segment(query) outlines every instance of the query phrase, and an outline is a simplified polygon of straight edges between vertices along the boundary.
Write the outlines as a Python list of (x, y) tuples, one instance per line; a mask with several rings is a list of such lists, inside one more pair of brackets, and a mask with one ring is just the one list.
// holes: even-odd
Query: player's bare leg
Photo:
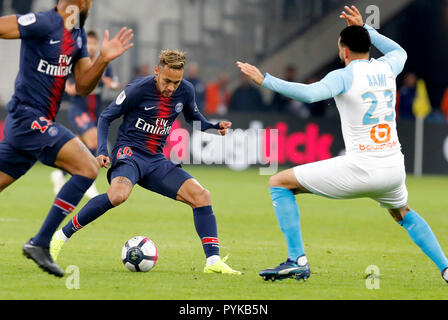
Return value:
[(284, 171), (283, 171), (271, 177), (269, 181), (269, 186), (270, 188), (274, 187), (283, 188), (290, 190), (295, 194), (308, 193), (310, 193), (307, 189), (302, 186), (297, 179), (294, 173), (294, 169), (289, 169)]
[(414, 242), (436, 265), (441, 273), (444, 280), (448, 283), (448, 260), (442, 250), (439, 243), (427, 222), (417, 213), (410, 208), (407, 203), (405, 206), (397, 209), (388, 209), (389, 213), (392, 215), (393, 219), (406, 229), (409, 235)]
[(195, 227), (199, 237), (200, 237), (207, 260), (204, 270), (205, 273), (216, 273), (237, 274), (241, 274), (241, 272), (232, 269), (225, 263), (227, 257), (221, 259), (219, 253), (219, 244), (216, 218), (212, 210), (210, 192), (201, 186), (197, 180), (193, 179), (187, 179), (177, 192), (177, 200), (188, 204), (193, 210)]
[[(85, 144), (85, 145), (90, 151), (91, 153), (95, 153), (97, 148), (97, 128), (92, 128), (78, 138)], [(62, 188), (66, 181), (66, 176), (65, 178), (66, 173), (62, 170), (56, 170), (51, 173), (51, 178), (53, 185), (53, 190), (56, 196)], [(94, 183), (93, 183), (91, 187), (86, 191), (85, 195), (89, 198), (93, 198), (99, 195)]]
[(81, 229), (101, 216), (109, 210), (122, 204), (128, 199), (133, 189), (133, 184), (130, 179), (123, 176), (120, 176), (113, 178), (110, 186), (106, 194), (99, 195), (91, 200), (80, 210), (78, 214), (73, 217), (71, 221), (66, 224), (62, 229), (56, 232), (51, 242), (50, 251), (52, 258), (56, 261), (65, 243), (73, 234)]
[(7, 174), (0, 171), (0, 193), (13, 183), (15, 182), (15, 179), (10, 176)]
[(112, 180), (112, 181), (111, 185), (107, 192), (107, 194), (110, 200), (111, 204), (115, 207), (119, 206), (120, 205), (126, 201), (129, 197), (133, 189), (133, 185), (132, 183), (128, 178), (124, 177), (117, 177)]
[(212, 205), (211, 202), (210, 192), (206, 189), (202, 187), (196, 179), (189, 179), (182, 185), (178, 192), (177, 196), (177, 200), (185, 203), (192, 207), (193, 209)]
[(96, 160), (82, 142), (78, 138), (74, 138), (65, 144), (58, 153), (54, 166), (71, 173), (72, 177), (64, 186), (58, 194), (39, 232), (28, 242), (23, 246), (23, 254), (34, 261), (45, 271), (61, 278), (65, 274), (52, 259), (49, 250), (51, 238), (64, 218), (73, 211), (82, 198), (87, 189), (89, 188), (98, 175), (99, 165)]
[(289, 169), (281, 172), (271, 177), (269, 181), (270, 192), (277, 218), (287, 243), (288, 249), (288, 259), (276, 267), (263, 270), (258, 274), (265, 280), (282, 280), (288, 278), (294, 278), (299, 281), (300, 279), (307, 280), (310, 275), (310, 268), (306, 257), (302, 240), (300, 224), (300, 217), (298, 208), (294, 194), (310, 193), (307, 189), (303, 187), (297, 179), (293, 169)]

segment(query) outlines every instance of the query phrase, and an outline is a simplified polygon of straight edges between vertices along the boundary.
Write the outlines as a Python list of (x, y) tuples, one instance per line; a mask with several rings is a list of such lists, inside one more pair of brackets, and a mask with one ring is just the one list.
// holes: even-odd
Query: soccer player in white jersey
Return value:
[[(405, 183), (406, 176), (403, 156), (396, 129), (395, 103), (396, 99), (396, 78), (402, 71), (407, 58), (406, 52), (395, 42), (381, 35), (373, 28), (363, 23), (363, 19), (356, 7), (346, 7), (339, 17), (346, 20), (349, 26), (342, 31), (338, 40), (339, 56), (346, 67), (331, 72), (321, 81), (308, 85), (283, 81), (268, 74), (264, 75), (255, 67), (247, 63), (237, 62), (238, 67), (257, 84), (291, 98), (308, 103), (334, 98), (341, 118), (343, 136), (346, 148), (346, 155), (323, 161), (302, 165), (279, 173), (271, 177), (269, 183), (273, 204), (281, 229), (285, 236), (288, 248), (288, 259), (275, 268), (263, 270), (259, 273), (266, 281), (287, 278), (306, 279), (310, 276), (310, 269), (305, 253), (301, 233), (299, 212), (294, 194), (310, 193), (334, 199), (371, 198), (387, 209), (395, 220), (406, 229), (411, 238), (436, 265), (442, 274), (443, 279), (448, 282), (448, 261), (431, 229), (424, 219), (408, 206), (408, 194)], [(385, 55), (378, 59), (370, 59), (369, 52), (372, 44)]]

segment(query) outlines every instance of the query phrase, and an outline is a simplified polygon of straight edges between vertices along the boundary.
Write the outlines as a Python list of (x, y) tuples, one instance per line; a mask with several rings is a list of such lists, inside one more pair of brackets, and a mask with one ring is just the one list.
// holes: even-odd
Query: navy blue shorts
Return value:
[(112, 165), (108, 172), (108, 179), (110, 184), (113, 179), (122, 176), (128, 178), (134, 185), (137, 184), (146, 189), (170, 198), (176, 200), (178, 191), (185, 181), (193, 178), (190, 174), (181, 168), (181, 165), (177, 165), (168, 159), (162, 154), (150, 155), (128, 147), (123, 146), (119, 146), (114, 148), (112, 159)]
[(66, 143), (75, 138), (74, 134), (60, 124), (48, 120), (39, 113), (27, 107), (18, 106), (16, 112), (8, 115), (5, 121), (4, 132), (4, 139), (0, 144), (0, 170), (15, 179), (19, 179), (23, 175), (39, 160), (44, 164), (53, 167), (59, 152)]
[(78, 98), (74, 101), (71, 101), (69, 109), (69, 120), (73, 129), (78, 136), (83, 136), (86, 132), (93, 128), (97, 126), (96, 122), (89, 113), (87, 103), (87, 98), (79, 97), (75, 97)]

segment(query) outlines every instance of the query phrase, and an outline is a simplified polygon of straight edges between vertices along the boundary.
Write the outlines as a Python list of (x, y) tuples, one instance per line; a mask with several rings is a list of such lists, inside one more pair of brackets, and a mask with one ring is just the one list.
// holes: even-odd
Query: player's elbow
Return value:
[(406, 62), (408, 58), (408, 54), (407, 53), (405, 49), (404, 51), (404, 49), (400, 47), (400, 49), (398, 51), (399, 55), (403, 62), (404, 63)]
[(309, 104), (314, 103), (316, 99), (315, 98), (311, 93), (306, 93), (298, 99), (297, 100), (301, 101), (301, 102)]
[(76, 90), (77, 94), (83, 97), (87, 97), (91, 92), (92, 90), (88, 87), (78, 83), (76, 83)]

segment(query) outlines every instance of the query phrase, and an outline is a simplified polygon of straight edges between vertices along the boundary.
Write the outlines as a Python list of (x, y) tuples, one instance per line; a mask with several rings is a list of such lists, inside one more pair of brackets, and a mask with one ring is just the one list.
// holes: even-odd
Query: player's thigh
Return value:
[(297, 180), (305, 189), (314, 194), (335, 199), (347, 199), (363, 197), (374, 188), (370, 173), (350, 157), (346, 156), (342, 156), (330, 159), (298, 166), (293, 169), (294, 174)]
[(81, 137), (81, 139), (87, 147), (88, 149), (92, 150), (96, 150), (97, 148), (97, 140), (98, 134), (97, 129), (96, 127), (92, 127), (84, 133)]
[[(168, 160), (164, 160), (154, 165), (155, 167), (151, 169), (150, 173), (147, 174), (137, 183), (142, 187), (146, 189), (157, 193), (172, 199), (174, 200), (178, 200), (179, 191), (184, 195), (184, 184), (189, 180), (194, 178), (191, 175), (180, 167)], [(191, 200), (194, 198), (183, 195), (187, 198), (180, 198), (183, 200)]]
[(92, 179), (96, 179), (99, 171), (99, 165), (96, 160), (91, 153), (79, 138), (74, 138), (69, 141), (62, 147), (57, 155), (54, 165), (59, 168), (68, 172), (72, 175), (80, 175)]
[(295, 194), (302, 193), (310, 193), (305, 187), (301, 185), (296, 176), (294, 172), (294, 169), (288, 169), (272, 176), (269, 180), (269, 187), (273, 188), (274, 187), (285, 188), (291, 190), (293, 190)]

